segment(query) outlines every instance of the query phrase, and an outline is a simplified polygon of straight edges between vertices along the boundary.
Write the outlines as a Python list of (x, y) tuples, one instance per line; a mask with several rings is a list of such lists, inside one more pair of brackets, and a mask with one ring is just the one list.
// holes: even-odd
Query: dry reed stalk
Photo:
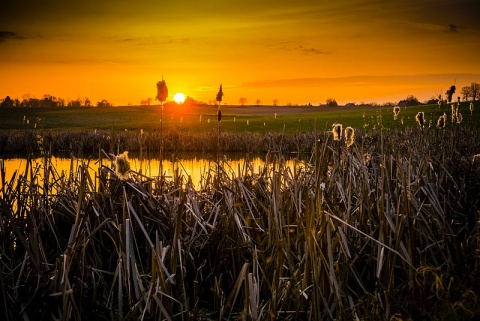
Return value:
[[(221, 161), (219, 170), (207, 168), (197, 189), (183, 178), (179, 169), (161, 186), (145, 175), (131, 171), (127, 180), (118, 179), (113, 169), (101, 164), (96, 181), (89, 176), (88, 163), (71, 162), (71, 171), (58, 174), (46, 160), (43, 169), (27, 161), (26, 174), (3, 181), (0, 191), (0, 253), (2, 260), (0, 271), (1, 295), (8, 320), (20, 316), (31, 319), (71, 318), (94, 319), (144, 318), (159, 319), (288, 319), (386, 319), (410, 316), (408, 311), (422, 316), (446, 309), (461, 316), (472, 316), (468, 310), (478, 313), (478, 299), (467, 293), (476, 293), (478, 282), (475, 277), (480, 261), (477, 251), (480, 238), (478, 222), (479, 206), (475, 196), (480, 192), (480, 167), (474, 157), (480, 136), (478, 130), (461, 125), (454, 130), (424, 131), (413, 129), (368, 134), (357, 130), (355, 147), (341, 155), (341, 166), (328, 169), (337, 156), (330, 152), (332, 142), (326, 133), (315, 136), (311, 159), (292, 168), (285, 165), (285, 154), (268, 154), (265, 167), (255, 168), (249, 162), (234, 169)], [(370, 161), (364, 165), (364, 153), (370, 154)], [(467, 309), (454, 308), (455, 300)], [(220, 190), (215, 185), (217, 178), (221, 181)]]

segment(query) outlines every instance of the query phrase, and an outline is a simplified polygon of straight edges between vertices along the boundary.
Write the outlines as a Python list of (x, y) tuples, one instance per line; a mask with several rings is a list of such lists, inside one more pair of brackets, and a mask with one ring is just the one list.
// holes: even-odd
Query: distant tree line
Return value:
[[(78, 98), (77, 99), (68, 101), (62, 98), (46, 94), (41, 98), (30, 97), (29, 95), (24, 95), (22, 100), (17, 99), (11, 99), (8, 95), (5, 99), (0, 99), (0, 107), (5, 108), (12, 108), (17, 107), (21, 108), (54, 107), (108, 107), (113, 105), (108, 100), (104, 99), (93, 105), (89, 98), (82, 99)], [(397, 103), (389, 102), (381, 104), (375, 103), (362, 103), (358, 104), (351, 102), (345, 104), (345, 107), (361, 106), (370, 106), (374, 107), (381, 106), (402, 106), (400, 107), (423, 105), (414, 95), (408, 95), (406, 98), (401, 100)], [(474, 101), (480, 100), (480, 83), (472, 82), (470, 86), (465, 86), (461, 88), (460, 94), (457, 98), (458, 101), (462, 100), (467, 101), (470, 99)], [(452, 85), (445, 93), (445, 101), (451, 102), (456, 91), (456, 86)], [(203, 102), (197, 101), (191, 97), (187, 96), (183, 105), (207, 105)], [(337, 101), (332, 98), (328, 98), (325, 104), (319, 104), (319, 106), (338, 107)], [(432, 98), (425, 102), (425, 104), (436, 104), (443, 99), (441, 95), (437, 98)], [(152, 104), (152, 98), (148, 98), (140, 101), (140, 105), (146, 106)], [(246, 97), (242, 97), (237, 101), (241, 106), (245, 106), (248, 101)], [(255, 103), (258, 106), (262, 104), (261, 99), (256, 99)], [(273, 106), (278, 106), (278, 99), (273, 99)], [(212, 100), (208, 102), (211, 105), (216, 102)], [(165, 104), (177, 104), (174, 102), (168, 102)], [(290, 103), (287, 103), (287, 106), (294, 106)], [(312, 106), (312, 104), (307, 104), (307, 106)]]
[(23, 96), (22, 100), (18, 99), (19, 98), (12, 99), (7, 95), (4, 99), (0, 99), (0, 107), (5, 108), (38, 108), (42, 107), (46, 108), (59, 107), (107, 107), (113, 106), (108, 100), (104, 99), (96, 103), (94, 106), (89, 98), (82, 99), (78, 98), (74, 100), (70, 100), (68, 101), (62, 98), (46, 94), (41, 98), (37, 98), (26, 95)]
[(462, 87), (461, 92), (462, 97), (464, 101), (470, 100), (469, 99), (470, 97), (473, 101), (480, 100), (480, 84), (473, 82), (470, 86), (466, 86)]

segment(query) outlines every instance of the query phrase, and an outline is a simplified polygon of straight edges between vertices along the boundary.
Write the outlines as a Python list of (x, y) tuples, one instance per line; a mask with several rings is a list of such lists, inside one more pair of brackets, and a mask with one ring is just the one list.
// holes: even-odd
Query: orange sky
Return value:
[(25, 94), (38, 97), (48, 94), (68, 99), (89, 97), (94, 103), (104, 98), (117, 105), (138, 104), (142, 100), (156, 95), (156, 84), (163, 76), (169, 88), (171, 101), (177, 91), (202, 101), (214, 100), (219, 84), (223, 83), (224, 103), (237, 104), (240, 97), (246, 97), (251, 104), (259, 99), (265, 104), (271, 104), (274, 98), (281, 104), (323, 104), (327, 98), (335, 98), (339, 103), (397, 101), (412, 93), (421, 101), (445, 92), (454, 82), (458, 89), (473, 82), (480, 82), (480, 2), (476, 0), (378, 0), (364, 1), (342, 0), (330, 1), (308, 0), (244, 0), (240, 1), (206, 0), (161, 1), (157, 0), (126, 1), (112, 0), (92, 1), (35, 0), (15, 1), (0, 0), (0, 97), (21, 98)]

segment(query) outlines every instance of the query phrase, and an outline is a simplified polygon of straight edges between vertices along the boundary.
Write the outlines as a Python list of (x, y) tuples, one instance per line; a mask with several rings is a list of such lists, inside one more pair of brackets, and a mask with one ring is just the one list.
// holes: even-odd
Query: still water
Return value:
[[(190, 177), (194, 186), (198, 186), (201, 180), (210, 169), (215, 169), (216, 164), (215, 160), (203, 158), (190, 158), (186, 159), (164, 160), (162, 161), (163, 172), (167, 179), (172, 177), (177, 172), (185, 177), (185, 180)], [(50, 161), (53, 167), (58, 174), (68, 176), (72, 171), (76, 171), (80, 165), (87, 165), (92, 178), (97, 173), (100, 165), (98, 160), (75, 158), (67, 158), (51, 157)], [(155, 177), (159, 175), (160, 169), (160, 161), (157, 159), (148, 159), (128, 158), (131, 170), (149, 177)], [(16, 171), (17, 179), (19, 175), (25, 176), (27, 165), (27, 160), (20, 158), (15, 158), (11, 159), (0, 159), (0, 167), (5, 173), (5, 181), (9, 182)], [(229, 169), (237, 174), (246, 165), (246, 158), (232, 159), (228, 159), (224, 158)], [(32, 168), (42, 178), (45, 164), (43, 158), (31, 159), (31, 169), (28, 170), (26, 179), (29, 180)], [(255, 173), (259, 173), (261, 169), (265, 166), (265, 158), (258, 157), (254, 157), (248, 160), (248, 164)], [(293, 170), (305, 164), (303, 162), (295, 159), (289, 159), (284, 164)], [(102, 159), (102, 165), (112, 167), (112, 162), (107, 159)]]

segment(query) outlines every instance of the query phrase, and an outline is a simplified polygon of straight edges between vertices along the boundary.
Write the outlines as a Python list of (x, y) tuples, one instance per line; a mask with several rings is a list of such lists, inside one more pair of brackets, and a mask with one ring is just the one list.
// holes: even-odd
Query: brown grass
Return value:
[[(207, 170), (199, 186), (193, 186), (178, 170), (172, 179), (145, 176), (131, 171), (127, 180), (118, 180), (109, 161), (72, 162), (71, 171), (59, 174), (46, 157), (42, 166), (35, 167), (27, 161), (24, 175), (7, 178), (3, 175), (0, 193), (0, 255), (1, 311), (6, 320), (28, 319), (33, 320), (134, 320), (224, 320), (231, 319), (254, 320), (353, 320), (400, 320), (412, 317), (429, 320), (468, 319), (479, 314), (480, 226), (479, 222), (480, 162), (472, 157), (479, 152), (480, 132), (474, 128), (459, 127), (440, 131), (412, 129), (374, 133), (356, 132), (356, 143), (348, 148), (334, 144), (331, 133), (320, 133), (308, 146), (311, 157), (294, 168), (284, 166), (285, 153), (267, 153), (265, 167), (257, 169), (247, 162), (243, 167), (233, 168), (223, 161)], [(95, 177), (89, 174), (88, 167), (99, 168)], [(371, 162), (364, 164), (365, 153), (371, 154)]]

